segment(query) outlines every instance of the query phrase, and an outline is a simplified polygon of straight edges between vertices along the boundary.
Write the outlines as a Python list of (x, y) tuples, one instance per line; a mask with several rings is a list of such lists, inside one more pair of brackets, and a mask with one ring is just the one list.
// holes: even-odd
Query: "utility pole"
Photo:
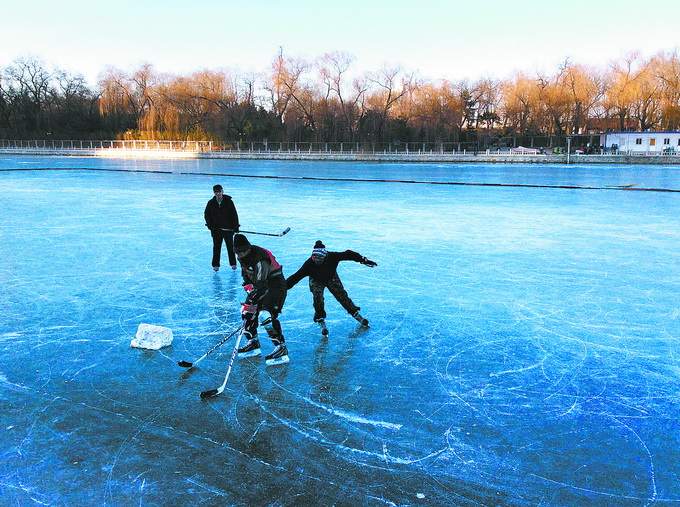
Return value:
[(568, 166), (570, 163), (570, 152), (571, 136), (567, 136), (567, 160), (566, 162)]

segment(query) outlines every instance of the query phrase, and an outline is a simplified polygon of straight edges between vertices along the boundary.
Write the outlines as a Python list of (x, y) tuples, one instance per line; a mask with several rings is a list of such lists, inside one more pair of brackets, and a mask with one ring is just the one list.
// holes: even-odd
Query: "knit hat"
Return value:
[(314, 246), (312, 253), (312, 257), (322, 258), (326, 257), (328, 252), (327, 251), (323, 243), (319, 240), (317, 240)]
[(233, 249), (235, 253), (243, 252), (247, 250), (252, 246), (245, 236), (241, 234), (236, 234), (233, 239)]

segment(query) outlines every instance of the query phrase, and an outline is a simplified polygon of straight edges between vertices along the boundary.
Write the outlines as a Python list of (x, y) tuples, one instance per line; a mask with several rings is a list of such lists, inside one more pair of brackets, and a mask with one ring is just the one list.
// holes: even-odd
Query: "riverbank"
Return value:
[(632, 155), (599, 155), (533, 154), (509, 154), (482, 152), (476, 153), (372, 153), (280, 152), (254, 153), (250, 152), (212, 152), (200, 154), (199, 158), (245, 159), (259, 160), (336, 161), (390, 163), (434, 163), (455, 164), (478, 163), (529, 164), (598, 164), (653, 165), (680, 165), (680, 158), (657, 155), (642, 156)]
[(577, 154), (531, 154), (488, 151), (475, 153), (467, 152), (375, 152), (278, 150), (213, 150), (191, 149), (161, 149), (145, 148), (139, 149), (86, 147), (82, 148), (32, 147), (0, 147), (0, 154), (29, 156), (92, 157), (129, 159), (134, 158), (149, 159), (216, 159), (318, 161), (365, 162), (386, 163), (430, 163), (453, 164), (478, 163), (527, 164), (613, 164), (636, 165), (680, 165), (680, 156), (654, 153), (638, 154), (595, 154), (589, 155)]

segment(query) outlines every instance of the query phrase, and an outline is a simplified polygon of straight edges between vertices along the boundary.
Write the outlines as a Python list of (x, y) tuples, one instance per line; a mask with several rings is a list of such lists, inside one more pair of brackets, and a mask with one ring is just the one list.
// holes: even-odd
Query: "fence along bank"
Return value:
[[(527, 163), (562, 164), (568, 163), (639, 164), (680, 164), (680, 150), (649, 150), (627, 151), (611, 148), (613, 141), (623, 139), (612, 134), (604, 134), (603, 147), (598, 153), (554, 153), (542, 150), (517, 148), (477, 150), (457, 149), (456, 143), (349, 143), (292, 143), (244, 142), (222, 143), (207, 141), (116, 140), (104, 141), (58, 140), (0, 140), (0, 153), (23, 155), (100, 157), (119, 158), (204, 158), (282, 160), (320, 160), (394, 162), (477, 163)], [(663, 145), (680, 146), (680, 133), (654, 133)], [(637, 132), (631, 135), (653, 134)]]

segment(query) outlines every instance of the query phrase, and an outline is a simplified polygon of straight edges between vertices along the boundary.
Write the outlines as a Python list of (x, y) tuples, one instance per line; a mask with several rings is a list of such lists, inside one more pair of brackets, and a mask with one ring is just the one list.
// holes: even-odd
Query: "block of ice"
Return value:
[(173, 340), (173, 334), (171, 329), (162, 326), (152, 325), (143, 323), (139, 324), (136, 336), (131, 342), (131, 347), (156, 350), (171, 344)]

